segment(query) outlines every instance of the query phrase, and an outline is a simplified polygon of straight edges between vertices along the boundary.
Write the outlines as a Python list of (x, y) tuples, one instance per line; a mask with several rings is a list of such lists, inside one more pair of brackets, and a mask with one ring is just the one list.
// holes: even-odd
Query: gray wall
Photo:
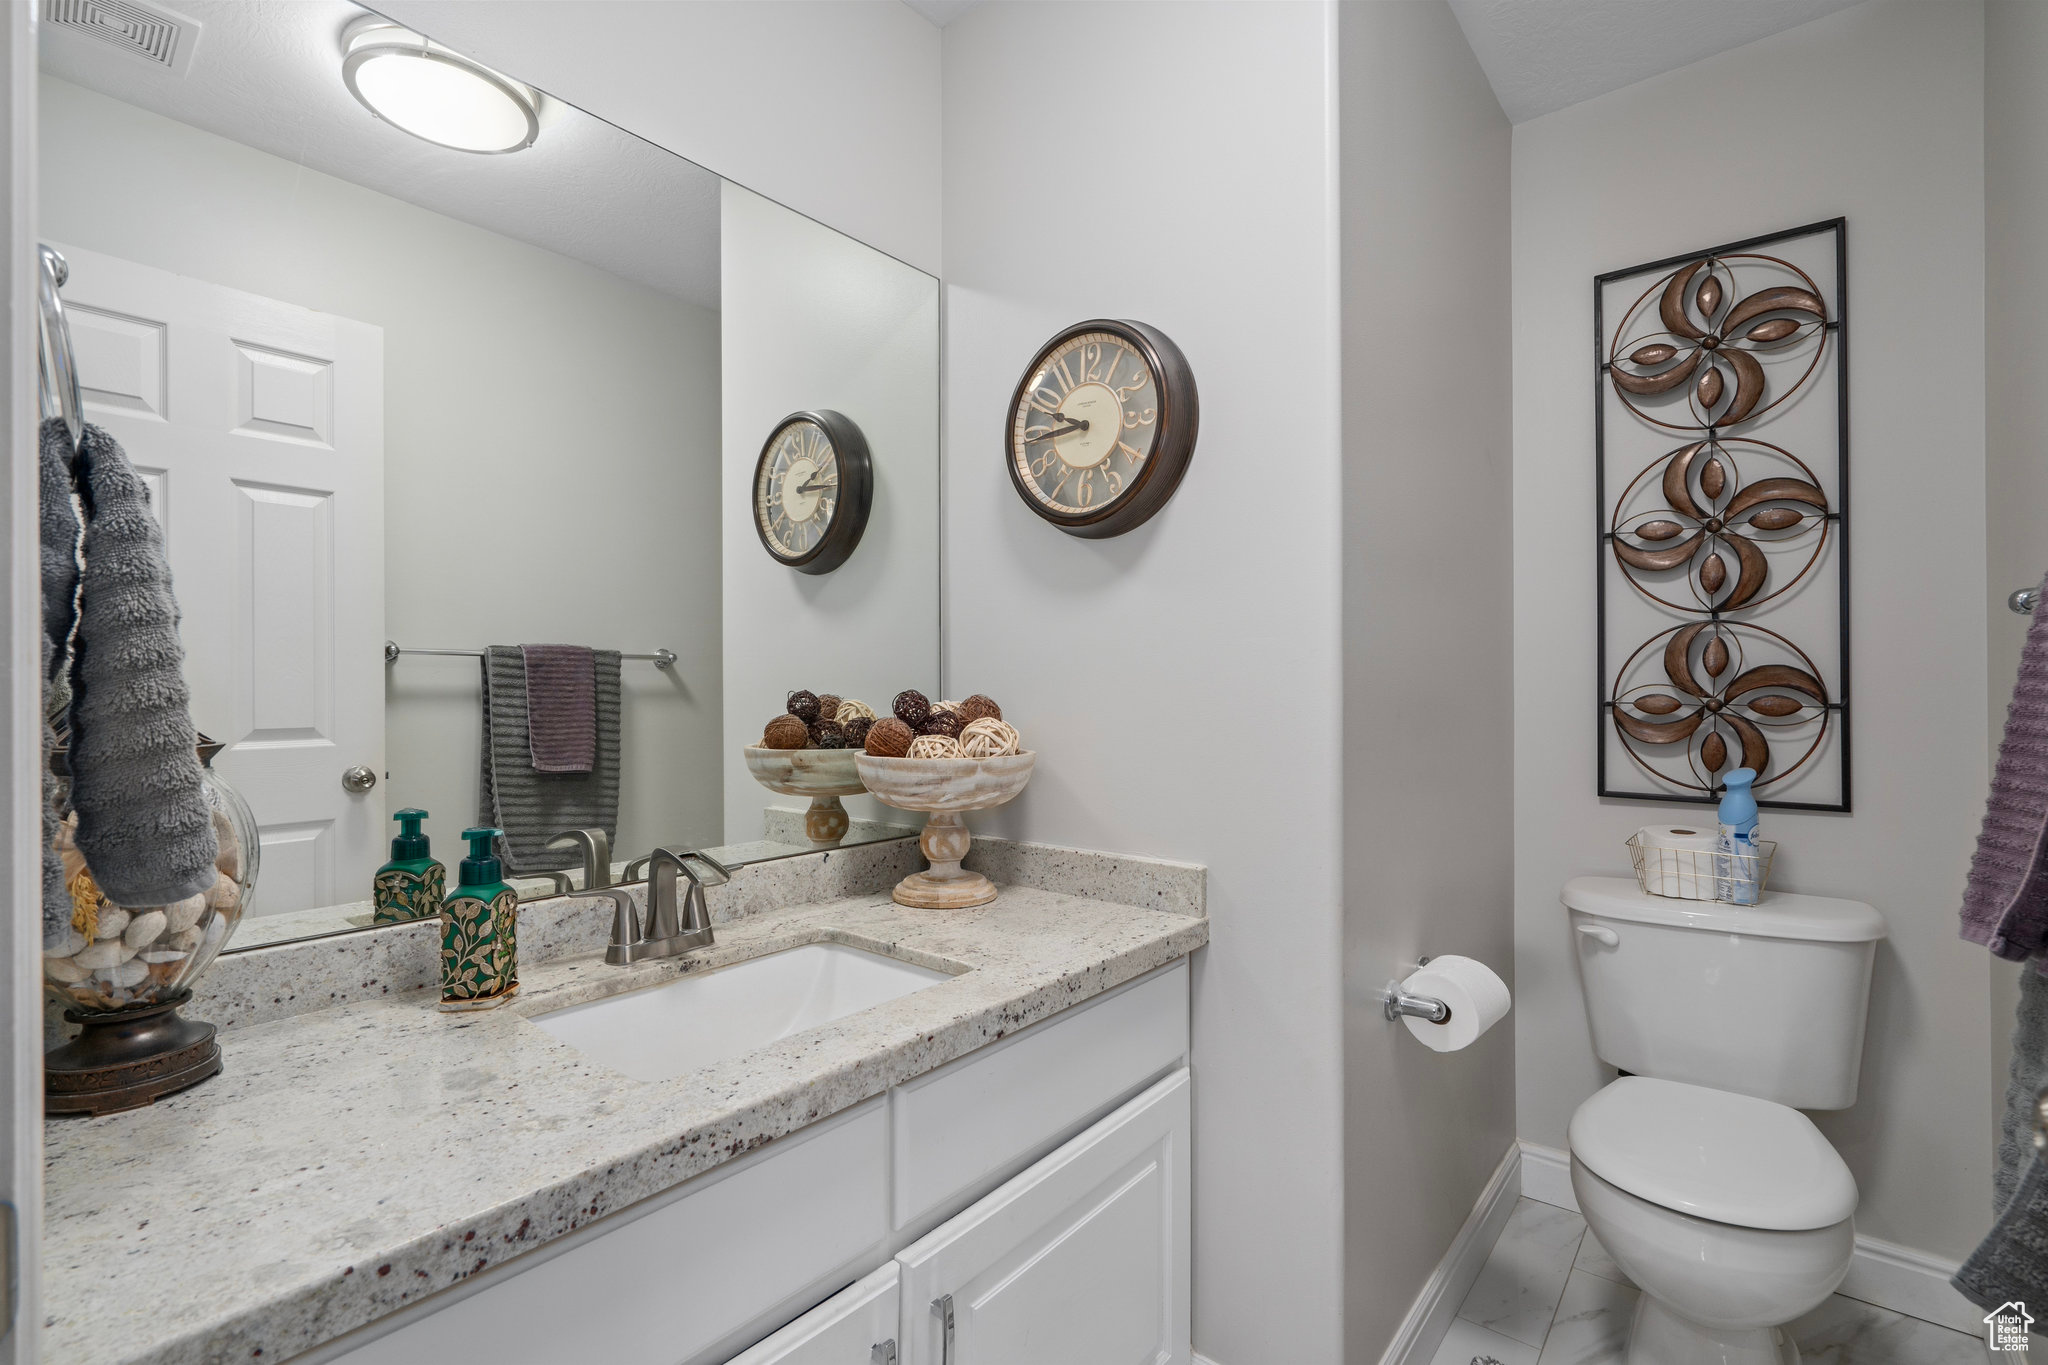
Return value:
[(1489, 964), (1513, 985), (1511, 601), (1509, 126), (1447, 5), (1431, 3), (1342, 5), (1338, 42), (1343, 293), (1343, 818), (1345, 1252), (1346, 1359), (1377, 1359), (1514, 1141), (1515, 1032), (1509, 1019), (1461, 1053), (1435, 1054), (1382, 1018), (1373, 992), (1423, 955), (1462, 954)]
[(1856, 1174), (1859, 1232), (1953, 1258), (1965, 1254), (1985, 1227), (1990, 1151), (1985, 953), (1957, 939), (1955, 915), (1986, 785), (1984, 362), (1983, 5), (1868, 3), (1514, 128), (1515, 716), (1518, 1126), (1523, 1139), (1561, 1149), (1572, 1110), (1613, 1074), (1592, 1056), (1559, 887), (1575, 873), (1627, 874), (1624, 840), (1635, 827), (1667, 819), (1671, 807), (1594, 797), (1594, 609), (1587, 569), (1593, 447), (1584, 340), (1591, 330), (1590, 280), (1597, 272), (1838, 215), (1848, 217), (1853, 518), (1853, 685), (1856, 710), (1854, 815), (1766, 812), (1766, 835), (1780, 841), (1775, 886), (1867, 900), (1885, 913), (1892, 935), (1878, 953), (1859, 1104), (1817, 1120)]
[[(994, 695), (1040, 755), (1033, 783), (1015, 803), (974, 823), (1009, 836), (1206, 862), (1212, 943), (1194, 962), (1194, 1348), (1229, 1365), (1330, 1365), (1343, 1355), (1343, 1297), (1339, 917), (1339, 471), (1333, 5), (1248, 3), (1099, 3), (1082, 8), (1090, 51), (1144, 53), (1143, 68), (1172, 78), (1103, 79), (1095, 63), (1073, 61), (1073, 32), (1036, 3), (976, 7), (945, 29), (946, 525), (946, 687)], [(1201, 391), (1200, 441), (1176, 497), (1146, 526), (1108, 541), (1079, 540), (1038, 519), (1018, 498), (1005, 471), (1002, 431), (1011, 391), (1035, 350), (1064, 325), (1096, 316), (1136, 318), (1161, 328), (1183, 348)], [(1019, 198), (1052, 194), (1067, 142), (1098, 150), (1118, 194), (1097, 219), (1018, 211)], [(1361, 1178), (1405, 1180), (1403, 1160)]]
[[(660, 840), (716, 841), (720, 827), (720, 562), (716, 503), (719, 415), (719, 314), (629, 285), (579, 262), (464, 224), (50, 78), (42, 82), (42, 231), (85, 247), (385, 328), (386, 634), (404, 644), (456, 647), (555, 639), (644, 652), (667, 645), (683, 657), (671, 675), (643, 663), (625, 663), (620, 850), (642, 850)], [(386, 807), (426, 806), (437, 855), (452, 863), (478, 807), (479, 669), (472, 659), (405, 658), (387, 672)]]
[[(2048, 566), (2048, 387), (2042, 383), (2043, 358), (2048, 352), (2048, 120), (2048, 8), (2034, 0), (1990, 0), (1986, 5), (1985, 79), (1986, 265), (1986, 413), (1987, 712), (1991, 755), (1994, 762), (2026, 632), (2026, 620), (2008, 611), (2004, 599), (2015, 588), (2039, 583)], [(1995, 1106), (2003, 1102), (2020, 967), (1991, 959), (1990, 1092)]]

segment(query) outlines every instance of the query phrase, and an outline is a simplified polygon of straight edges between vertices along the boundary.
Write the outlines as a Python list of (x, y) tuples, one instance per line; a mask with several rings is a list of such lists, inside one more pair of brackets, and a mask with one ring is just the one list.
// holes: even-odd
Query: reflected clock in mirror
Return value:
[(1181, 351), (1162, 331), (1139, 322), (1097, 319), (1070, 326), (1047, 342), (1028, 365), (1014, 393), (1010, 412), (1008, 465), (1017, 493), (1035, 513), (1070, 534), (1096, 539), (1123, 534), (1146, 522), (1172, 497), (1191, 459), (1198, 426), (1198, 399), (1193, 376)]
[(872, 471), (867, 443), (858, 426), (839, 412), (822, 410), (793, 413), (780, 422), (764, 444), (755, 469), (752, 513), (757, 532), (768, 553), (782, 564), (808, 574), (825, 574), (841, 566), (857, 548), (868, 520), (872, 494)]

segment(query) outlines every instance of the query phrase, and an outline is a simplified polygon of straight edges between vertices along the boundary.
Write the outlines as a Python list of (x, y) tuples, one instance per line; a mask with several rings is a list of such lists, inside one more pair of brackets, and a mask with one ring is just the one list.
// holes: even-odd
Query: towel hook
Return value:
[(60, 253), (46, 244), (39, 244), (38, 298), (39, 306), (38, 357), (44, 415), (61, 417), (69, 435), (74, 456), (82, 447), (84, 419), (71, 339), (59, 291), (69, 278), (68, 264)]

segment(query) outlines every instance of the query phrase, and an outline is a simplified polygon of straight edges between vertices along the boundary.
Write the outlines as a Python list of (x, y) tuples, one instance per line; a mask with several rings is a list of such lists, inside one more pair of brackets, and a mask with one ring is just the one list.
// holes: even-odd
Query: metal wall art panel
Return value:
[(1594, 281), (1599, 792), (1602, 797), (1704, 803), (1717, 801), (1727, 771), (1752, 766), (1758, 803), (1769, 808), (1850, 810), (1846, 222), (1837, 219), (1599, 275)]

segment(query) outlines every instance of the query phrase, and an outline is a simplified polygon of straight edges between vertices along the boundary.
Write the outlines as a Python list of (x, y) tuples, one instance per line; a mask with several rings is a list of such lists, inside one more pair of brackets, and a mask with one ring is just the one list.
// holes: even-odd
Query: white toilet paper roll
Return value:
[(1718, 824), (1697, 824), (1641, 827), (1636, 834), (1637, 849), (1642, 861), (1644, 888), (1651, 894), (1673, 898), (1711, 901), (1717, 897), (1713, 855), (1717, 850)]
[(1506, 1015), (1512, 1002), (1504, 981), (1482, 962), (1462, 956), (1444, 955), (1433, 959), (1400, 983), (1404, 992), (1442, 1000), (1450, 1006), (1451, 1016), (1443, 1025), (1407, 1015), (1402, 1019), (1410, 1032), (1431, 1049), (1442, 1052), (1464, 1049)]

